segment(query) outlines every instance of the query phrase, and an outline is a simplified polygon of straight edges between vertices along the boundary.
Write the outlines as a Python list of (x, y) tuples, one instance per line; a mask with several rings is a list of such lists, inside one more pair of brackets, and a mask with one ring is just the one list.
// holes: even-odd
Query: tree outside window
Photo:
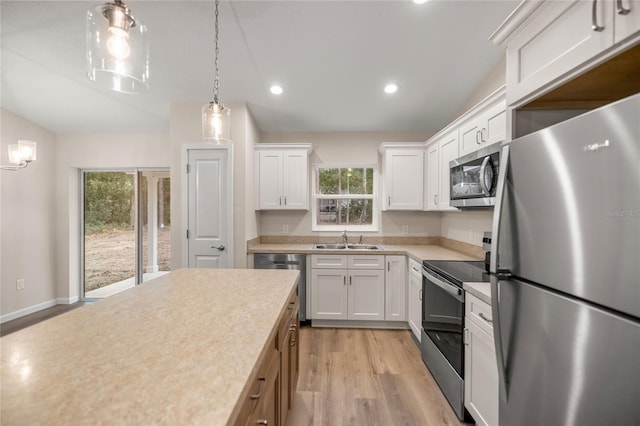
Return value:
[(345, 229), (352, 230), (377, 230), (377, 215), (375, 207), (376, 202), (375, 195), (375, 167), (370, 165), (333, 166), (318, 165), (314, 166), (314, 222), (313, 230), (341, 230)]

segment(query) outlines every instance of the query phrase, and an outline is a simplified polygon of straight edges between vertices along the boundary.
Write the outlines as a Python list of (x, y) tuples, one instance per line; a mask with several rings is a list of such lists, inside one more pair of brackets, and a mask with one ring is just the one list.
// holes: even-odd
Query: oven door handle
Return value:
[(423, 274), (427, 280), (431, 282), (444, 290), (453, 296), (458, 300), (462, 302), (465, 300), (462, 294), (462, 289), (452, 284), (446, 282), (442, 280), (428, 272), (424, 267), (423, 270)]

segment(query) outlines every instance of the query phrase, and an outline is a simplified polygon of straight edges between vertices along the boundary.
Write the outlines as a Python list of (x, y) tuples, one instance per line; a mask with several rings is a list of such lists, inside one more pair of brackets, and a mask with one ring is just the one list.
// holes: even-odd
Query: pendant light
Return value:
[(219, 13), (218, 9), (219, 5), (219, 0), (215, 0), (215, 79), (213, 89), (213, 100), (202, 107), (202, 135), (204, 140), (211, 140), (219, 144), (224, 143), (231, 143), (230, 136), (230, 110), (219, 101), (219, 68), (218, 64), (219, 48), (219, 25), (218, 21)]
[(113, 3), (107, 3), (98, 6), (87, 12), (87, 72), (89, 79), (104, 87), (123, 93), (137, 93), (148, 89), (149, 69), (149, 51), (147, 30), (140, 20), (134, 18), (131, 11), (122, 0), (114, 0)]

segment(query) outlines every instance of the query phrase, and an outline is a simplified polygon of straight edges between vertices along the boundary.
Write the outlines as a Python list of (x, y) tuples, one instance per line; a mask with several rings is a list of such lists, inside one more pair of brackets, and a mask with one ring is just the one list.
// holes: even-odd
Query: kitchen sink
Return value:
[(360, 250), (383, 250), (380, 246), (376, 245), (368, 244), (347, 244), (347, 249)]
[(352, 250), (384, 250), (380, 246), (376, 245), (368, 244), (315, 244), (312, 249), (331, 250), (347, 250), (345, 249)]
[(313, 246), (313, 249), (338, 250), (345, 249), (348, 247), (344, 244), (317, 244)]

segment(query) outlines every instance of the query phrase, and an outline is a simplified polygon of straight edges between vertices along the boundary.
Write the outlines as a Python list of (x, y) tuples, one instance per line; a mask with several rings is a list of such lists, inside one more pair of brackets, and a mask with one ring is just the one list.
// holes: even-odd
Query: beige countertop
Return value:
[(338, 253), (343, 254), (359, 254), (366, 253), (371, 254), (394, 255), (407, 255), (420, 262), (424, 260), (480, 260), (476, 257), (474, 257), (437, 245), (379, 245), (384, 249), (380, 251), (370, 250), (323, 250), (313, 249), (313, 244), (259, 244), (249, 248), (248, 253), (285, 253), (318, 254), (327, 253), (334, 254)]
[(492, 301), (491, 294), (491, 287), (490, 283), (479, 282), (477, 283), (463, 283), (464, 290), (470, 293), (482, 300), (491, 306)]
[(298, 271), (214, 270), (182, 269), (98, 302), (72, 311), (1, 338), (1, 419), (3, 425), (24, 424), (174, 425), (178, 424), (209, 425), (225, 424), (233, 413), (239, 399), (248, 391), (247, 382), (268, 340), (276, 331), (277, 320), (286, 307), (297, 282)]

